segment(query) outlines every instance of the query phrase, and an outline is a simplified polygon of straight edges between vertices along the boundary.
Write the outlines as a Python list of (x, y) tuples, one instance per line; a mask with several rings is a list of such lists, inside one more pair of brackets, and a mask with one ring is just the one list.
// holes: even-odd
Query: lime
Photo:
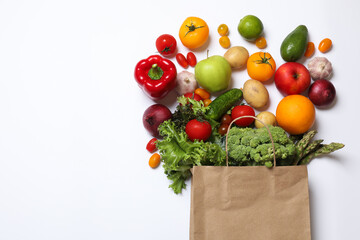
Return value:
[(263, 30), (263, 25), (260, 19), (257, 17), (253, 15), (247, 15), (241, 19), (238, 25), (238, 30), (241, 36), (247, 40), (249, 41), (253, 41), (255, 40), (262, 34)]

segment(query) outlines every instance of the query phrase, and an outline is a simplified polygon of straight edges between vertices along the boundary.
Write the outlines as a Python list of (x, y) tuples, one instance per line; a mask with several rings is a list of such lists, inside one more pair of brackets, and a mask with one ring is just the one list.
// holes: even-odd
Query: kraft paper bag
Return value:
[(234, 167), (223, 166), (219, 167), (211, 166), (196, 166), (192, 168), (191, 193), (190, 234), (190, 240), (311, 240), (308, 179), (306, 166), (281, 166), (270, 168), (264, 166)]

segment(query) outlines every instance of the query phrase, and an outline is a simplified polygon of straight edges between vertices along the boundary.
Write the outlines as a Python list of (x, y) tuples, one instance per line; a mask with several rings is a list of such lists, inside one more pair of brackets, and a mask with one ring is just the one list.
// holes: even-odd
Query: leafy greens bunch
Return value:
[[(157, 147), (159, 150), (162, 157), (163, 167), (168, 179), (172, 182), (170, 186), (176, 194), (181, 193), (186, 186), (185, 181), (191, 177), (190, 169), (194, 166), (207, 165), (219, 166), (225, 164), (225, 152), (220, 145), (213, 141), (219, 141), (220, 135), (216, 132), (217, 128), (218, 122), (207, 119), (205, 114), (208, 108), (204, 107), (203, 103), (184, 97), (179, 97), (178, 101), (179, 103), (176, 110), (173, 115), (172, 119), (165, 121), (158, 127), (160, 135), (164, 138), (160, 141), (157, 141)], [(196, 140), (193, 142), (188, 139), (185, 129), (186, 123), (195, 118), (199, 120), (207, 120), (212, 126), (212, 137), (206, 142)]]

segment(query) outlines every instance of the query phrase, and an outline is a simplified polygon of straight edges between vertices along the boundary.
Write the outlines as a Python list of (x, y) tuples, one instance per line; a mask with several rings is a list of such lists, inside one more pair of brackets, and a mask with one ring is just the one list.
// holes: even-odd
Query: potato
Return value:
[(273, 113), (266, 111), (262, 112), (260, 112), (256, 117), (261, 120), (259, 122), (258, 120), (255, 120), (255, 127), (257, 128), (261, 128), (265, 126), (260, 122), (261, 121), (265, 124), (268, 125), (276, 126), (277, 124), (275, 115)]
[(225, 52), (224, 57), (229, 63), (231, 67), (231, 68), (236, 69), (244, 68), (246, 66), (248, 58), (249, 58), (249, 53), (247, 49), (241, 46), (235, 46), (233, 47), (232, 47)]
[(249, 79), (244, 83), (243, 90), (243, 95), (246, 102), (251, 106), (255, 108), (261, 108), (265, 106), (268, 102), (269, 98), (269, 94), (265, 86), (259, 81), (251, 79)]

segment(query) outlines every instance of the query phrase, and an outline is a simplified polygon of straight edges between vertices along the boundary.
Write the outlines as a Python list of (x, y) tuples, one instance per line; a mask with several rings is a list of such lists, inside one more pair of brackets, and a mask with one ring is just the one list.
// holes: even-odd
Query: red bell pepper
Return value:
[(160, 99), (166, 96), (176, 85), (176, 81), (177, 71), (175, 66), (173, 62), (158, 55), (152, 55), (147, 58), (142, 60), (138, 62), (136, 66), (134, 75), (137, 82), (139, 86), (151, 99), (155, 100)]

